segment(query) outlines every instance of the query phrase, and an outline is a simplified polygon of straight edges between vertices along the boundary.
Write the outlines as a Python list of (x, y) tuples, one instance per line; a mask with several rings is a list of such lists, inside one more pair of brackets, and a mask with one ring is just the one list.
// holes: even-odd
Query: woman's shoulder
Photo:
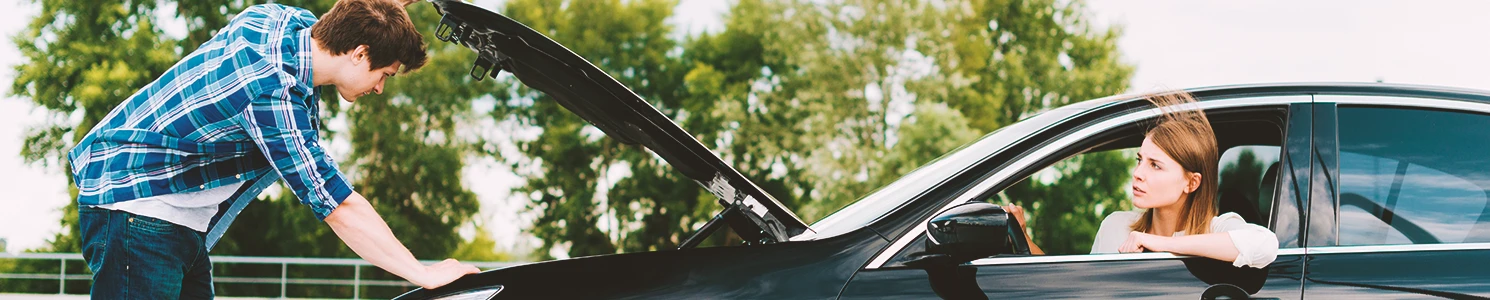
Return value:
[(1110, 214), (1101, 222), (1105, 225), (1110, 222), (1115, 224), (1113, 225), (1130, 225), (1138, 220), (1142, 216), (1142, 212), (1138, 211), (1118, 211)]
[(1212, 218), (1214, 221), (1218, 221), (1231, 219), (1240, 220), (1245, 219), (1238, 214), (1239, 213), (1233, 212), (1227, 212)]
[(1143, 215), (1138, 211), (1117, 211), (1106, 216), (1102, 222), (1094, 239), (1092, 249), (1090, 253), (1096, 254), (1101, 253), (1117, 253), (1119, 247), (1131, 230), (1131, 226)]
[(1238, 214), (1234, 212), (1228, 212), (1212, 218), (1211, 227), (1213, 232), (1219, 232), (1235, 230), (1243, 228), (1255, 227), (1260, 227), (1260, 226), (1250, 223)]

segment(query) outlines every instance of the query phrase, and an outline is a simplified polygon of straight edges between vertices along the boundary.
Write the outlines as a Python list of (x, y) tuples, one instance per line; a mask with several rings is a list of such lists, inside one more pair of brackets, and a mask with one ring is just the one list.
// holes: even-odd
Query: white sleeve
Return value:
[(1119, 211), (1108, 215), (1101, 224), (1092, 244), (1091, 254), (1105, 254), (1118, 253), (1118, 249), (1122, 243), (1126, 241), (1131, 226), (1137, 218), (1142, 215), (1138, 213), (1125, 211)]
[(1266, 228), (1258, 225), (1247, 223), (1238, 215), (1234, 213), (1227, 213), (1217, 217), (1212, 223), (1213, 232), (1227, 232), (1239, 255), (1234, 260), (1233, 265), (1237, 267), (1246, 266), (1256, 268), (1265, 267), (1276, 259), (1279, 243), (1275, 234)]

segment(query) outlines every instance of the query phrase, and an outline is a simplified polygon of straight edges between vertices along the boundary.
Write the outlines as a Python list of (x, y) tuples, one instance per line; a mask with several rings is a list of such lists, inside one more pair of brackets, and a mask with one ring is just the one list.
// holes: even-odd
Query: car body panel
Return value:
[(1299, 276), (1302, 272), (1303, 258), (1301, 250), (1299, 254), (1283, 255), (1270, 266), (1265, 279), (1257, 274), (1234, 274), (1245, 270), (1232, 267), (1229, 263), (1198, 257), (1184, 257), (1083, 262), (1064, 262), (973, 266), (961, 266), (947, 270), (904, 268), (889, 268), (861, 271), (849, 285), (840, 299), (963, 299), (983, 296), (989, 299), (1044, 299), (1067, 298), (1095, 299), (1164, 298), (1198, 297), (1210, 290), (1216, 284), (1246, 281), (1263, 289), (1252, 296), (1285, 299), (1298, 299), (1300, 295)]
[(865, 229), (824, 240), (732, 247), (698, 248), (595, 256), (527, 264), (470, 275), (435, 290), (416, 289), (396, 299), (422, 299), (497, 284), (505, 286), (496, 299), (596, 299), (600, 298), (661, 299), (763, 299), (798, 298), (824, 299), (836, 297), (846, 282), (872, 253), (861, 250), (883, 248), (886, 241), (870, 230)]

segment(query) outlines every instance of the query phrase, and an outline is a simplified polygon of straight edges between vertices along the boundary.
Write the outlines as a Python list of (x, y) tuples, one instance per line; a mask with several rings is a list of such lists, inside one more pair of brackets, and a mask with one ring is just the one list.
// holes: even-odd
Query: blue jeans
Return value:
[(205, 234), (170, 222), (127, 212), (89, 207), (78, 207), (83, 256), (93, 274), (91, 293), (92, 299), (209, 299), (214, 297), (210, 263), (205, 246)]

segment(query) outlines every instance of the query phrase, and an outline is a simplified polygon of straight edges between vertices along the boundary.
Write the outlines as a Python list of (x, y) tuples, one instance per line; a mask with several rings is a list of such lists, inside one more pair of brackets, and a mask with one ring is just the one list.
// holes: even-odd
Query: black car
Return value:
[[(1012, 185), (1062, 161), (1093, 153), (1138, 148), (1147, 125), (1160, 111), (1136, 96), (1112, 96), (1049, 110), (993, 132), (938, 159), (809, 226), (640, 97), (587, 61), (537, 32), (502, 15), (458, 1), (435, 0), (444, 15), (437, 36), (467, 46), (480, 54), (472, 75), (481, 78), (508, 71), (528, 86), (542, 91), (616, 140), (646, 147), (718, 197), (723, 210), (677, 250), (594, 256), (528, 264), (471, 275), (436, 290), (413, 290), (397, 299), (578, 299), (601, 298), (688, 299), (1134, 298), (1247, 297), (1294, 299), (1304, 298), (1413, 297), (1490, 298), (1490, 92), (1387, 84), (1268, 84), (1191, 89), (1216, 132), (1223, 165), (1245, 150), (1264, 167), (1249, 184), (1220, 194), (1220, 208), (1275, 231), (1281, 246), (1276, 261), (1264, 269), (1238, 268), (1221, 261), (1162, 253), (1029, 256), (1017, 223), (995, 205), (984, 203)], [(725, 226), (749, 242), (743, 246), (695, 248), (699, 239)]]

